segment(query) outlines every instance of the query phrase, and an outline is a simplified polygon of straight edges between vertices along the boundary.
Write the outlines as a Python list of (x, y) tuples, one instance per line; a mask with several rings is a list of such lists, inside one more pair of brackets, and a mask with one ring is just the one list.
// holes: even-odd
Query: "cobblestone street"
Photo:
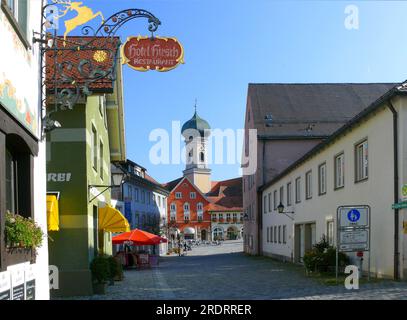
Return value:
[(211, 299), (220, 300), (246, 300), (293, 299), (351, 299), (407, 299), (407, 283), (388, 281), (381, 281), (360, 285), (360, 291), (347, 291), (344, 286), (331, 286), (322, 284), (316, 280), (305, 277), (302, 267), (280, 262), (264, 257), (250, 257), (242, 254), (242, 242), (227, 242), (220, 246), (200, 247), (189, 251), (187, 256), (180, 257), (176, 256), (163, 257), (159, 267), (148, 270), (137, 271), (133, 270), (126, 271), (124, 282), (118, 282), (113, 286), (108, 288), (108, 293), (104, 296), (96, 296), (79, 299), (112, 300), (122, 299), (131, 300), (199, 300)]

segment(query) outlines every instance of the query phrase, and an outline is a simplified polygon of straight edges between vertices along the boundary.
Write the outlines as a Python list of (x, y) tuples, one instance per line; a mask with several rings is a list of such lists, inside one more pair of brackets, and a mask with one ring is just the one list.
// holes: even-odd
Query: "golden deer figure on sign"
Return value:
[(64, 43), (65, 47), (67, 35), (78, 27), (94, 19), (99, 15), (102, 19), (102, 24), (104, 21), (104, 17), (101, 11), (94, 13), (90, 7), (82, 6), (84, 2), (73, 2), (70, 0), (66, 1), (62, 0), (53, 0), (55, 4), (60, 4), (66, 7), (66, 11), (64, 9), (62, 15), (58, 16), (58, 19), (63, 17), (68, 14), (69, 11), (76, 11), (77, 15), (73, 18), (64, 22), (65, 24)]

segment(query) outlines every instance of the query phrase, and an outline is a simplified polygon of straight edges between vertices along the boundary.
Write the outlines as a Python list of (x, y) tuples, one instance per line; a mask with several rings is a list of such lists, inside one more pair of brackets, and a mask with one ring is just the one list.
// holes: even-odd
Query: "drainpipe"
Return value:
[[(394, 202), (395, 204), (399, 202), (399, 179), (398, 156), (398, 114), (391, 101), (389, 99), (388, 106), (393, 115), (393, 131), (394, 153)], [(394, 218), (394, 279), (397, 280), (399, 279), (399, 260), (400, 256), (399, 249), (399, 209), (395, 209)]]

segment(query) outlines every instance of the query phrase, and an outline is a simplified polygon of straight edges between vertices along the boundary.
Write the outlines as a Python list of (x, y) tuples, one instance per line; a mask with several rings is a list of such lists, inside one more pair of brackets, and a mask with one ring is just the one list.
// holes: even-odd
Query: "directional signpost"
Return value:
[(368, 269), (368, 278), (370, 281), (370, 229), (371, 223), (370, 210), (370, 206), (340, 206), (337, 211), (337, 239), (336, 262), (336, 277), (338, 281), (338, 260), (339, 252), (369, 252)]

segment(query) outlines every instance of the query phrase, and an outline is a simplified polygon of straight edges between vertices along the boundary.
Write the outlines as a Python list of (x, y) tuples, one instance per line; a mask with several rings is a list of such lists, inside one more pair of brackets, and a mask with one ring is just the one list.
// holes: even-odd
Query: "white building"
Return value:
[[(262, 203), (262, 220), (263, 254), (299, 263), (304, 254), (308, 250), (325, 235), (333, 245), (336, 245), (336, 213), (339, 206), (366, 205), (371, 206), (371, 271), (374, 276), (381, 277), (407, 278), (407, 229), (402, 226), (407, 224), (407, 209), (392, 209), (393, 204), (407, 201), (407, 179), (407, 108), (406, 85), (403, 84), (392, 89), (355, 117), (326, 140), (318, 145), (271, 181), (260, 188)], [(284, 205), (286, 214), (278, 214), (277, 208), (280, 204)], [(367, 258), (362, 268), (367, 272)], [(355, 259), (355, 253), (348, 254)]]
[[(42, 116), (39, 96), (40, 78), (39, 62), (40, 56), (39, 44), (32, 44), (33, 32), (41, 32), (41, 14), (42, 4), (40, 0), (9, 0), (1, 2), (0, 13), (0, 36), (2, 49), (0, 63), (0, 153), (3, 157), (0, 161), (0, 180), (3, 187), (0, 188), (0, 224), (1, 228), (0, 253), (0, 299), (8, 299), (10, 280), (12, 289), (11, 299), (49, 299), (49, 290), (47, 230), (46, 185), (46, 170), (45, 145), (41, 139), (41, 120)], [(38, 249), (36, 258), (29, 252), (19, 249), (11, 249), (7, 246), (4, 235), (5, 227), (5, 217), (7, 211), (29, 218), (33, 218), (42, 229), (44, 233), (42, 248)]]

